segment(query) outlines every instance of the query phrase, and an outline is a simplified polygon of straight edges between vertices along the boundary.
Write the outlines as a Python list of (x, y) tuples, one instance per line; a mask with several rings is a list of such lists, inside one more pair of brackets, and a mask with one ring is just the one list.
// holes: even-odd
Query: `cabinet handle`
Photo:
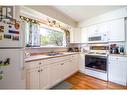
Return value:
[(64, 63), (60, 64), (63, 65), (64, 65)]
[(38, 64), (41, 65), (41, 62)]

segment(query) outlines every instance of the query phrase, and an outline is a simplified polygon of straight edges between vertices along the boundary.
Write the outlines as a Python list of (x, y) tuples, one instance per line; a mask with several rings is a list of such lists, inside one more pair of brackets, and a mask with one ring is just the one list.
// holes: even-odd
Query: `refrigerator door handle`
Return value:
[(24, 50), (21, 51), (21, 54), (22, 58), (21, 56), (20, 68), (22, 70), (24, 70), (25, 56)]
[(23, 79), (24, 80), (26, 75), (24, 74), (26, 74), (25, 71), (24, 65), (25, 61), (25, 51), (23, 49), (21, 52), (22, 58), (20, 63), (20, 67), (19, 67), (21, 71), (21, 79)]

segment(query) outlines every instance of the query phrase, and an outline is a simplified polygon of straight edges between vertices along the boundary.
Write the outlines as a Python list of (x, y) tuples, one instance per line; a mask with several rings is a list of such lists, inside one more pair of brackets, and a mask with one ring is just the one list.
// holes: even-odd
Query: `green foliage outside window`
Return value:
[(42, 46), (63, 46), (64, 40), (64, 32), (57, 31), (45, 28), (44, 27), (41, 31), (40, 39), (41, 45)]

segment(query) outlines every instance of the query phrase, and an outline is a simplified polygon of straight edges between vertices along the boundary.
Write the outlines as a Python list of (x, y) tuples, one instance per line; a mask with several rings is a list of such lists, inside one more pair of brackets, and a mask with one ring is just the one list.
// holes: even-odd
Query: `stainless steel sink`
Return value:
[(64, 54), (62, 53), (49, 53), (46, 55), (51, 56), (60, 56)]

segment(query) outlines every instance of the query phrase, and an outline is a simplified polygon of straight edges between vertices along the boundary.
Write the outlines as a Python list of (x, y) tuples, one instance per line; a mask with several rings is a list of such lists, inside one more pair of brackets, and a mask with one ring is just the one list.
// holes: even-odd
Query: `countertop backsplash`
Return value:
[(37, 47), (30, 47), (25, 49), (26, 52), (29, 53), (41, 53), (54, 52), (67, 52), (69, 48), (74, 48), (72, 49), (77, 48), (78, 48), (80, 52), (81, 51), (83, 47), (85, 49), (89, 46), (87, 44), (77, 43), (70, 43), (68, 47), (41, 47), (43, 48)]
[(46, 47), (44, 48), (27, 48), (24, 50), (28, 53), (41, 53), (54, 52), (65, 52), (69, 49), (66, 47), (60, 47), (62, 48), (58, 47), (59, 48), (55, 47), (56, 48), (51, 47), (53, 48), (49, 47), (50, 48)]
[(69, 48), (75, 49), (73, 48), (78, 48), (80, 52), (88, 51), (89, 49), (89, 48), (88, 44), (82, 43), (70, 43)]

